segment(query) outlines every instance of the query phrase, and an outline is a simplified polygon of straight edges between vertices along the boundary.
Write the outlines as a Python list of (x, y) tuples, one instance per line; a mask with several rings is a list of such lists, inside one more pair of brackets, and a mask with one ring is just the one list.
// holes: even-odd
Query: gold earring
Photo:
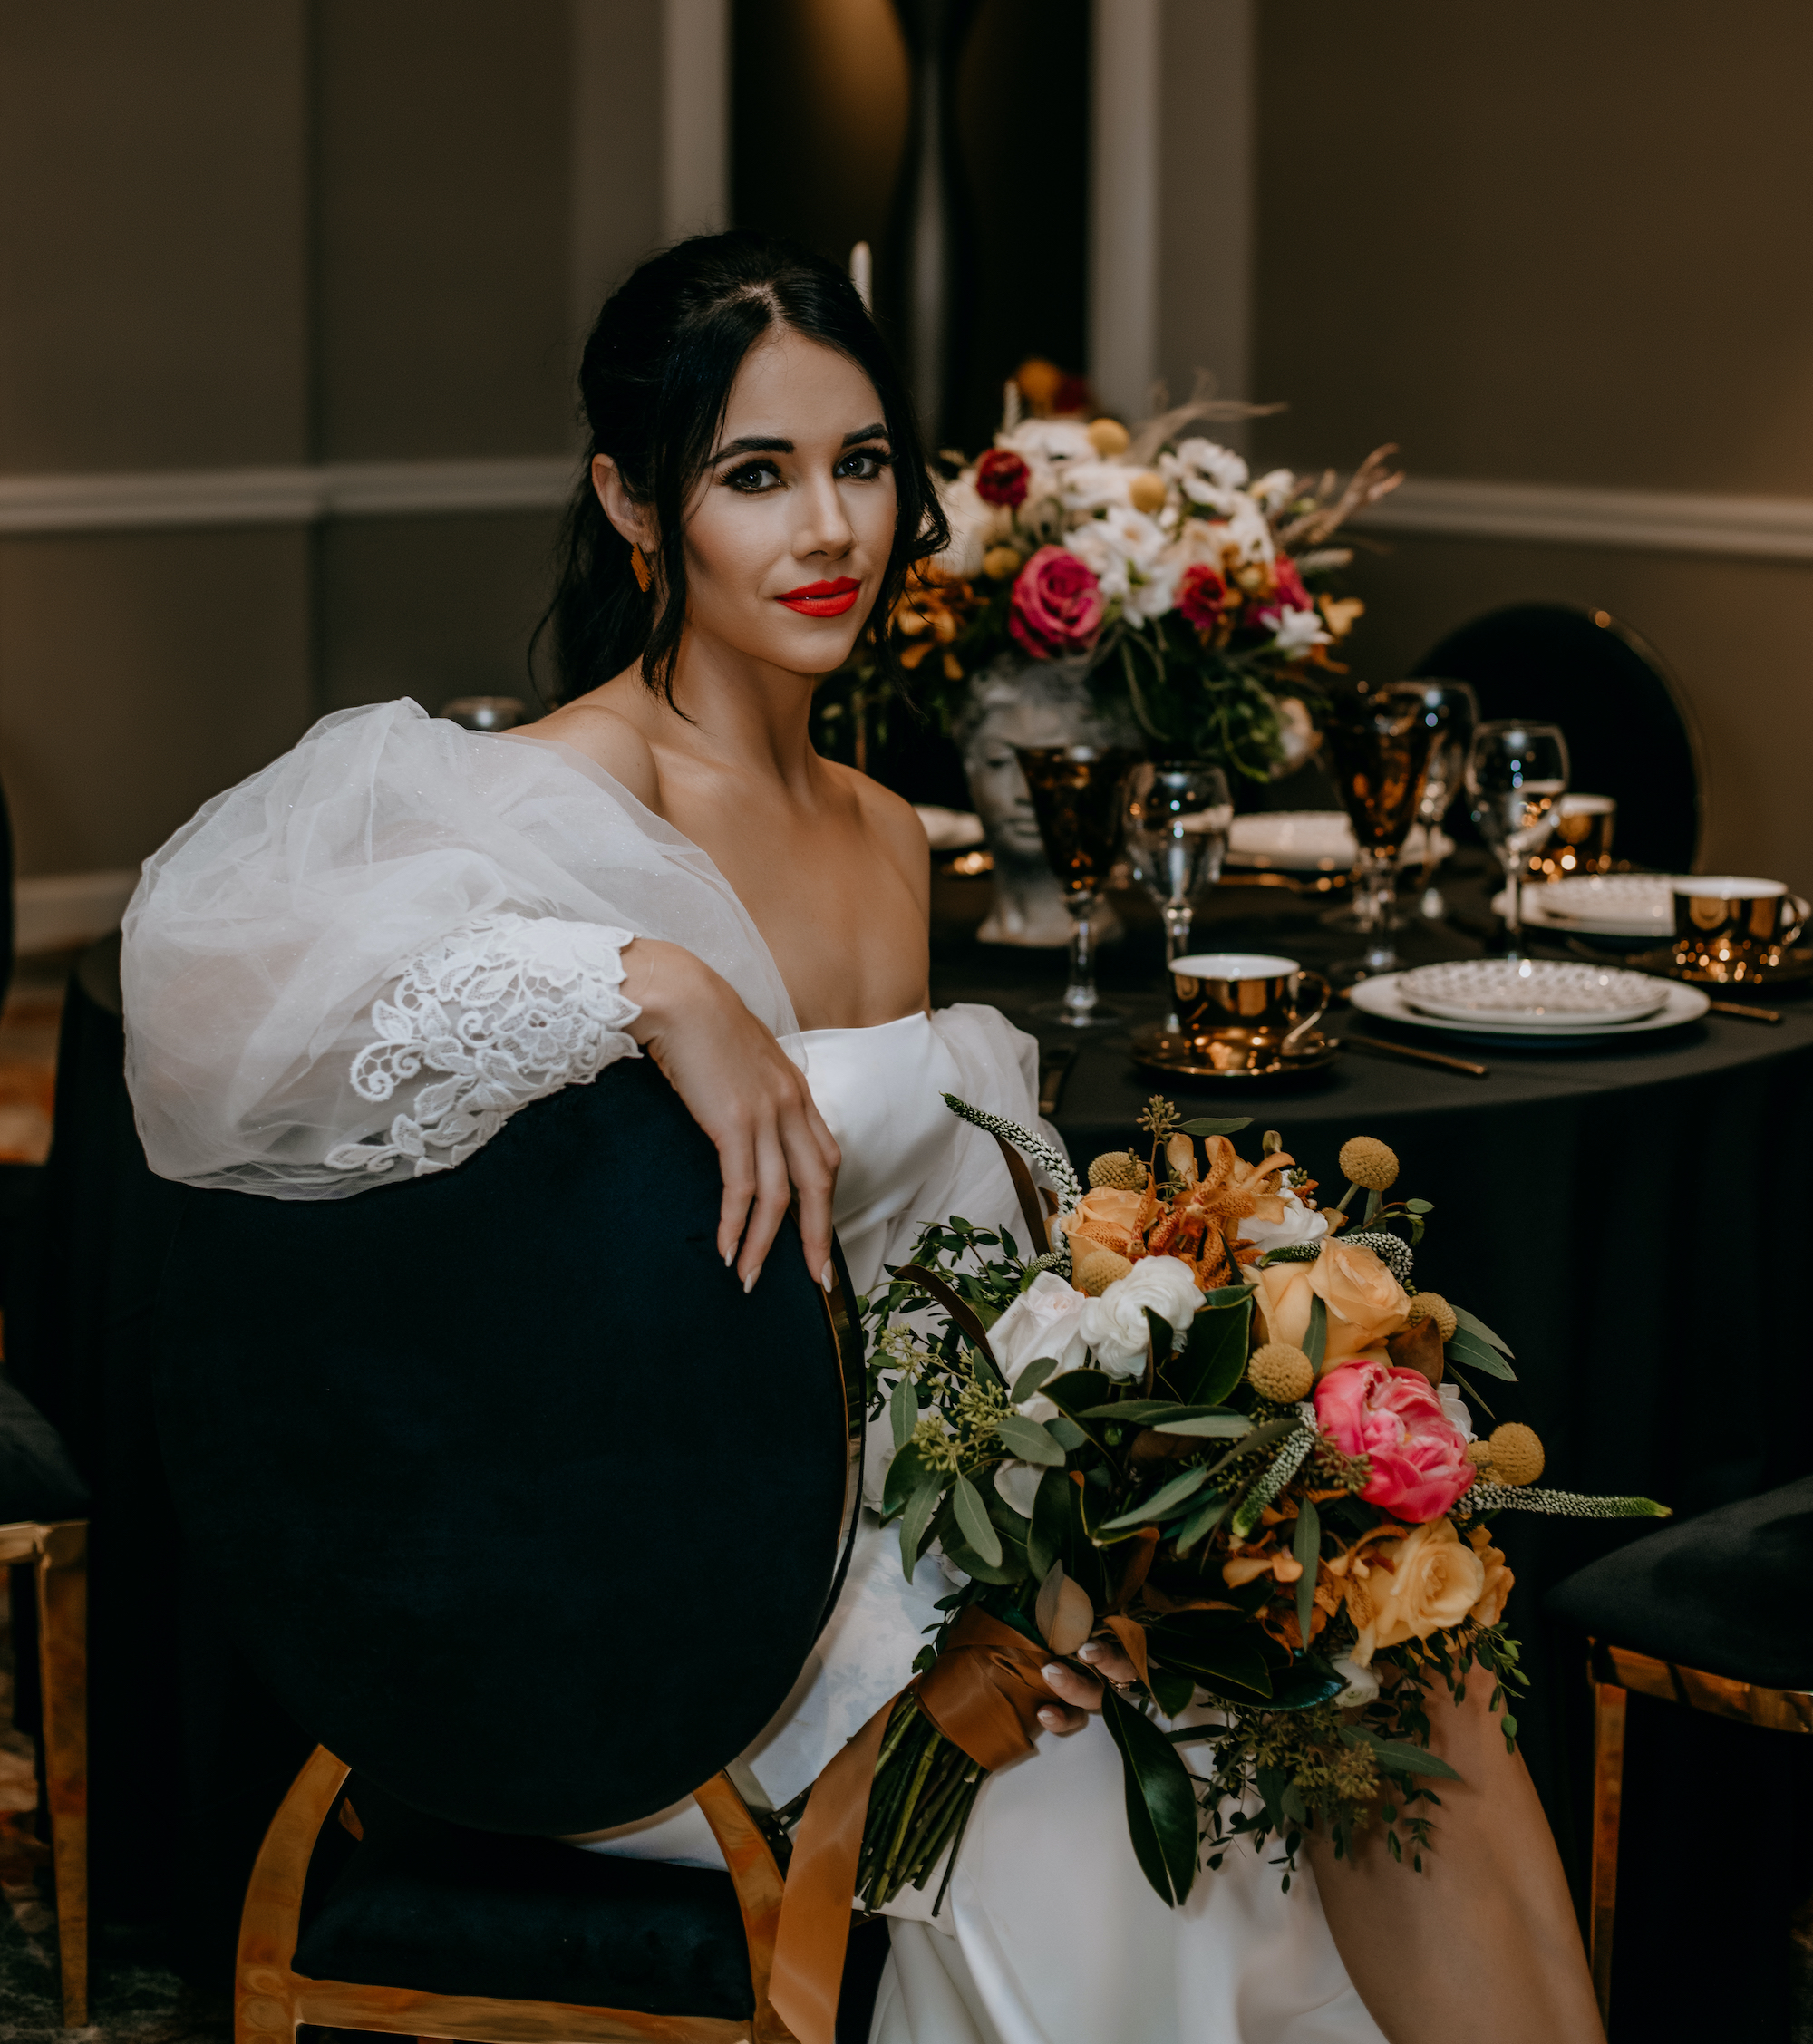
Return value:
[(652, 569), (639, 545), (632, 544), (631, 563), (633, 572), (640, 591), (646, 596), (652, 585)]

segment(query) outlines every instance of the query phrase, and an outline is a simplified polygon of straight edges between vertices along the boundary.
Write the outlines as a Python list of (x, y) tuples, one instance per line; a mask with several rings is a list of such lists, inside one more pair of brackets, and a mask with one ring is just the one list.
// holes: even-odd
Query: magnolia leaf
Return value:
[(1206, 1406), (1221, 1405), (1241, 1381), (1246, 1367), (1252, 1293), (1242, 1285), (1228, 1304), (1213, 1303), (1222, 1293), (1210, 1294), (1210, 1302), (1195, 1314), (1187, 1335), (1182, 1361), (1172, 1361), (1169, 1380), (1189, 1402)]
[(1062, 1656), (1074, 1654), (1094, 1630), (1095, 1618), (1091, 1601), (1080, 1585), (1065, 1574), (1062, 1563), (1055, 1563), (1042, 1580), (1035, 1604), (1034, 1620), (1042, 1637), (1053, 1653)]
[(1198, 1814), (1194, 1787), (1183, 1761), (1164, 1734), (1139, 1710), (1110, 1688), (1103, 1689), (1103, 1719), (1121, 1755), (1129, 1833), (1136, 1856), (1153, 1891), (1170, 1905), (1181, 1904), (1189, 1893), (1196, 1874), (1198, 1845)]
[(1270, 1707), (1282, 1710), (1309, 1710), (1330, 1701), (1348, 1685), (1344, 1677), (1333, 1673), (1314, 1657), (1304, 1657), (1275, 1680)]
[(1018, 1459), (1046, 1466), (1062, 1465), (1065, 1451), (1044, 1425), (1023, 1416), (1010, 1415), (997, 1423), (996, 1431), (998, 1437)]
[(1320, 1521), (1317, 1507), (1306, 1496), (1299, 1498), (1299, 1509), (1293, 1542), (1293, 1555), (1304, 1571), (1296, 1584), (1296, 1611), (1301, 1645), (1306, 1650), (1310, 1644), (1314, 1591), (1318, 1575), (1320, 1546)]
[(903, 1375), (897, 1382), (890, 1395), (888, 1405), (893, 1440), (897, 1452), (906, 1448), (919, 1419), (916, 1391), (912, 1380)]
[(1322, 1369), (1326, 1343), (1326, 1304), (1320, 1293), (1313, 1295), (1308, 1323), (1303, 1348), (1313, 1368), (1319, 1372)]
[[(1194, 1679), (1187, 1674), (1154, 1668), (1149, 1672), (1149, 1686), (1160, 1710), (1167, 1718), (1175, 1719), (1194, 1702), (1197, 1686)], [(1200, 1739), (1201, 1732), (1198, 1727), (1194, 1735)]]
[(1207, 1479), (1208, 1470), (1195, 1467), (1172, 1479), (1138, 1507), (1103, 1523), (1098, 1530), (1105, 1533), (1152, 1523), (1155, 1518), (1195, 1494)]
[(1052, 1372), (1058, 1368), (1059, 1359), (1048, 1356), (1037, 1358), (1028, 1362), (1015, 1380), (1009, 1394), (1017, 1404), (1023, 1404), (1042, 1388)]
[(1506, 1342), (1476, 1316), (1462, 1307), (1451, 1307), (1459, 1327), (1483, 1340), (1510, 1359), (1514, 1354)]
[(989, 1516), (980, 1495), (967, 1477), (959, 1474), (955, 1482), (953, 1500), (956, 1521), (967, 1544), (993, 1567), (1000, 1567), (1003, 1552), (999, 1535)]
[(1157, 1367), (1162, 1369), (1170, 1358), (1175, 1343), (1175, 1332), (1169, 1322), (1154, 1309), (1148, 1307), (1143, 1310), (1148, 1327), (1151, 1358)]

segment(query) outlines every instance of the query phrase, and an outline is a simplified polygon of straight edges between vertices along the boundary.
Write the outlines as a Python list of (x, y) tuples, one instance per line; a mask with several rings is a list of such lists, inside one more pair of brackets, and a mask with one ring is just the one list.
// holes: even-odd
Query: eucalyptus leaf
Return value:
[(1198, 1845), (1198, 1812), (1194, 1787), (1183, 1761), (1161, 1731), (1139, 1710), (1110, 1689), (1103, 1689), (1104, 1721), (1121, 1756), (1129, 1833), (1135, 1855), (1150, 1885), (1162, 1900), (1174, 1906), (1187, 1899), (1196, 1876)]
[(1148, 1425), (1216, 1413), (1226, 1413), (1227, 1409), (1218, 1405), (1188, 1404), (1176, 1400), (1151, 1399), (1129, 1399), (1117, 1403), (1111, 1402), (1088, 1408), (1078, 1413), (1077, 1417), (1118, 1420), (1124, 1423)]
[(943, 1477), (940, 1472), (926, 1470), (908, 1498), (901, 1524), (900, 1535), (903, 1573), (910, 1581), (923, 1551), (928, 1531), (943, 1497)]
[(1485, 1341), (1509, 1359), (1515, 1355), (1505, 1342), (1475, 1315), (1461, 1307), (1452, 1307), (1459, 1327)]
[(1304, 1343), (1304, 1351), (1314, 1371), (1321, 1371), (1325, 1351), (1327, 1317), (1325, 1303), (1320, 1293), (1313, 1294), (1308, 1324)]
[(1179, 1131), (1197, 1138), (1234, 1135), (1252, 1125), (1252, 1117), (1233, 1119), (1203, 1118), (1179, 1124)]
[(1285, 1417), (1273, 1420), (1255, 1429), (1241, 1439), (1205, 1473), (1211, 1475), (1217, 1473), (1239, 1456), (1254, 1448), (1266, 1446), (1298, 1429), (1303, 1423), (1299, 1415), (1293, 1411)]
[(1018, 1459), (1048, 1467), (1062, 1465), (1066, 1452), (1044, 1425), (1023, 1416), (1010, 1415), (997, 1424), (996, 1432), (999, 1439)]
[(1066, 1451), (1072, 1451), (1083, 1446), (1088, 1439), (1083, 1429), (1067, 1416), (1062, 1414), (1046, 1424), (1047, 1429)]
[(1462, 1778), (1451, 1766), (1421, 1747), (1401, 1741), (1388, 1740), (1361, 1726), (1343, 1726), (1339, 1736), (1349, 1747), (1371, 1749), (1382, 1765), (1395, 1771), (1412, 1776), (1459, 1780)]
[(910, 1443), (899, 1449), (889, 1465), (883, 1484), (883, 1516), (889, 1517), (901, 1507), (928, 1475), (934, 1474), (918, 1448)]
[(1195, 1494), (1207, 1479), (1208, 1470), (1197, 1467), (1169, 1481), (1139, 1507), (1103, 1523), (1098, 1530), (1107, 1533), (1153, 1523), (1155, 1518)]
[(1223, 1411), (1170, 1420), (1153, 1422), (1154, 1430), (1169, 1435), (1211, 1438), (1236, 1438), (1253, 1430), (1253, 1422), (1244, 1415)]
[(1212, 1498), (1188, 1518), (1176, 1534), (1177, 1551), (1180, 1555), (1186, 1553), (1225, 1518), (1235, 1502), (1235, 1495), (1230, 1492)]
[(979, 1494), (967, 1477), (959, 1474), (955, 1482), (953, 1499), (956, 1521), (967, 1544), (992, 1566), (999, 1567), (1002, 1561), (1002, 1546), (999, 1535), (989, 1516)]
[(1457, 1330), (1445, 1345), (1447, 1354), (1453, 1360), (1482, 1373), (1505, 1381), (1517, 1381), (1516, 1372), (1498, 1350), (1458, 1325)]
[(1293, 1542), (1293, 1557), (1304, 1569), (1296, 1585), (1296, 1611), (1300, 1642), (1306, 1650), (1310, 1642), (1314, 1597), (1319, 1569), (1320, 1542), (1320, 1516), (1316, 1506), (1306, 1496), (1299, 1499), (1299, 1508)]
[(1059, 1359), (1052, 1357), (1039, 1357), (1028, 1362), (1014, 1381), (1010, 1393), (1016, 1404), (1023, 1404), (1043, 1386), (1047, 1379), (1059, 1365)]
[(918, 1421), (918, 1405), (916, 1387), (910, 1379), (903, 1376), (895, 1384), (889, 1399), (889, 1416), (895, 1448), (898, 1451), (906, 1448)]

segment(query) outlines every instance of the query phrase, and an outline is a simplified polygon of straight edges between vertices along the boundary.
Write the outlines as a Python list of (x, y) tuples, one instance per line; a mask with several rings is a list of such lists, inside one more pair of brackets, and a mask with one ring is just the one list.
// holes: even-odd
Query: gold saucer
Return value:
[(1285, 1032), (1277, 1030), (1248, 1030), (1236, 1027), (1187, 1033), (1170, 1032), (1155, 1023), (1130, 1032), (1133, 1059), (1144, 1068), (1172, 1077), (1236, 1085), (1294, 1077), (1325, 1068), (1337, 1056), (1340, 1046), (1314, 1030), (1301, 1041), (1299, 1048), (1286, 1057), (1280, 1049)]
[(1813, 978), (1813, 949), (1770, 946), (1758, 961), (1741, 960), (1731, 964), (1695, 965), (1681, 963), (1679, 944), (1672, 942), (1658, 948), (1622, 959), (1621, 963), (1630, 968), (1666, 976), (1688, 983), (1742, 990), (1790, 987)]

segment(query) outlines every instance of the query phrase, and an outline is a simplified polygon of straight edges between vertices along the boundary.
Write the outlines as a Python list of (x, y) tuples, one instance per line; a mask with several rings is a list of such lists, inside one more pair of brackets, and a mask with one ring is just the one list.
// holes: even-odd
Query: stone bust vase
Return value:
[[(1027, 785), (1013, 748), (1076, 743), (1139, 746), (1143, 741), (1129, 713), (1098, 705), (1086, 683), (1089, 659), (1035, 661), (1015, 654), (1000, 656), (972, 678), (967, 700), (954, 727), (971, 794), (994, 862), (994, 904), (977, 933), (980, 941), (1054, 948), (1069, 945), (1074, 929), (1062, 887), (1047, 864)], [(1091, 918), (1097, 941), (1118, 936), (1121, 925), (1106, 899)]]

